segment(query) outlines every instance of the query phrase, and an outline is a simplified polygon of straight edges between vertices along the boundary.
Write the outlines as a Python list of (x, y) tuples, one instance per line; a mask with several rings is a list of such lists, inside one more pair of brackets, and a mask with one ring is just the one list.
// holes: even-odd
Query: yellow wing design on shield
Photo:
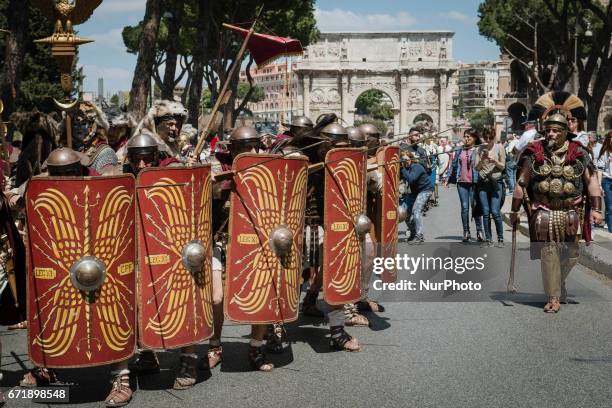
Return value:
[[(99, 220), (95, 235), (94, 255), (105, 263), (108, 272), (119, 269), (116, 263), (133, 239), (132, 233), (133, 217), (128, 218), (132, 202), (132, 197), (124, 187), (115, 187), (107, 195), (98, 215)], [(105, 344), (115, 351), (123, 350), (128, 343), (133, 331), (128, 318), (128, 311), (124, 309), (124, 304), (129, 305), (132, 312), (131, 303), (125, 300), (125, 295), (133, 293), (122, 282), (115, 278), (113, 273), (110, 273), (101, 288), (96, 314)], [(133, 265), (126, 265), (126, 267), (133, 269)]]
[(33, 342), (41, 347), (46, 353), (53, 357), (65, 354), (74, 341), (79, 322), (83, 315), (83, 300), (78, 290), (72, 285), (69, 275), (69, 270), (72, 264), (82, 256), (82, 240), (71, 203), (63, 192), (56, 189), (48, 189), (40, 194), (31, 206), (43, 222), (43, 232), (33, 227), (33, 232), (45, 238), (41, 240), (43, 247), (35, 243), (33, 249), (39, 251), (66, 276), (60, 282), (52, 286), (35, 300), (41, 306), (33, 318), (38, 319), (43, 312), (47, 311), (38, 336), (34, 338)]
[[(348, 294), (352, 289), (358, 277), (360, 258), (361, 260), (360, 242), (353, 228), (333, 249), (334, 251), (341, 248), (336, 257), (331, 261), (330, 265), (335, 268), (336, 273), (332, 277), (330, 284), (339, 294), (344, 295)], [(349, 160), (341, 161), (333, 171), (335, 180), (340, 191), (334, 193), (341, 196), (345, 202), (345, 208), (337, 208), (338, 211), (343, 213), (352, 225), (357, 216), (362, 212), (364, 199), (362, 190), (359, 185), (361, 174), (354, 160)]]
[[(244, 279), (244, 284), (231, 301), (237, 304), (245, 313), (254, 314), (266, 307), (280, 309), (281, 305), (295, 311), (298, 305), (299, 289), (299, 276), (296, 272), (301, 252), (295, 248), (295, 238), (292, 251), (281, 260), (271, 249), (268, 243), (271, 232), (278, 226), (285, 225), (293, 232), (294, 238), (298, 233), (298, 240), (302, 238), (300, 233), (304, 214), (305, 198), (306, 170), (303, 166), (298, 174), (290, 173), (287, 163), (284, 168), (274, 175), (268, 167), (256, 167), (239, 175), (251, 202), (256, 204), (251, 208), (246, 207), (246, 214), (242, 213), (238, 214), (243, 220), (254, 228), (262, 239), (259, 246), (240, 259), (239, 263), (246, 262), (243, 268), (234, 279)], [(287, 298), (281, 297), (281, 287), (284, 283)], [(278, 192), (276, 180), (280, 181), (283, 190)], [(266, 305), (272, 290), (276, 293)]]
[[(205, 273), (206, 269), (194, 276), (182, 264), (182, 249), (190, 240), (198, 238), (211, 244), (211, 238), (205, 234), (207, 223), (210, 223), (210, 212), (206, 200), (210, 183), (205, 183), (206, 188), (200, 189), (201, 195), (197, 199), (198, 206), (196, 207), (195, 180), (192, 176), (191, 185), (191, 214), (189, 213), (185, 197), (177, 183), (169, 178), (163, 178), (146, 192), (146, 197), (152, 202), (161, 225), (152, 216), (146, 217), (157, 233), (147, 232), (148, 238), (156, 241), (169, 252), (175, 255), (175, 262), (170, 264), (155, 280), (150, 286), (161, 288), (154, 294), (154, 298), (161, 294), (157, 312), (149, 321), (146, 328), (166, 338), (172, 338), (185, 328), (185, 321), (190, 313), (195, 321), (202, 318), (209, 326), (212, 321), (212, 316), (210, 288), (209, 274)], [(191, 329), (197, 334), (198, 327), (195, 323)], [(152, 297), (148, 302), (154, 302)], [(198, 231), (202, 236), (197, 237)]]

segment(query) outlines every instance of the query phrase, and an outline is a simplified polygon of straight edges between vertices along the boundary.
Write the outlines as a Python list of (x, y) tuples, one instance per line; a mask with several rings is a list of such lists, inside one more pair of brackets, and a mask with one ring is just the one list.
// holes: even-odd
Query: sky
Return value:
[[(455, 32), (453, 47), (454, 62), (474, 62), (484, 60), (496, 60), (499, 56), (499, 48), (493, 43), (479, 35), (477, 25), (477, 11), (480, 0), (317, 0), (315, 14), (319, 31), (382, 31), (439, 30)], [(85, 75), (84, 90), (97, 92), (97, 82), (100, 77), (104, 78), (105, 94), (112, 94), (120, 90), (129, 90), (137, 57), (127, 52), (123, 44), (121, 33), (124, 26), (137, 24), (143, 18), (146, 0), (104, 0), (88, 22), (77, 27), (79, 35), (96, 41), (80, 47), (78, 64), (84, 68)]]

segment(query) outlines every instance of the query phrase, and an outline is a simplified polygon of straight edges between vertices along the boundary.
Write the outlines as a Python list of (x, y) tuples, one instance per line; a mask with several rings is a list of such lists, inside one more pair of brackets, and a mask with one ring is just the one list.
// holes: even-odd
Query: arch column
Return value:
[(401, 108), (393, 108), (392, 110), (394, 114), (394, 135), (396, 135), (403, 132), (401, 129), (401, 112), (402, 112)]
[(399, 112), (400, 110), (399, 119), (399, 125), (397, 129), (396, 133), (407, 133), (410, 125), (409, 120), (407, 107), (408, 95), (408, 76), (404, 73), (402, 73), (400, 79), (400, 85)]
[(310, 118), (310, 94), (311, 82), (311, 78), (309, 74), (305, 74), (302, 78), (303, 94), (303, 115)]
[(446, 109), (447, 101), (447, 77), (446, 73), (442, 73), (439, 77), (440, 90), (439, 93), (439, 122), (438, 127), (439, 131), (445, 130), (447, 125), (447, 119), (446, 117), (447, 113)]
[(350, 116), (349, 113), (350, 106), (349, 103), (349, 78), (348, 74), (341, 74), (341, 115), (342, 119), (349, 123)]

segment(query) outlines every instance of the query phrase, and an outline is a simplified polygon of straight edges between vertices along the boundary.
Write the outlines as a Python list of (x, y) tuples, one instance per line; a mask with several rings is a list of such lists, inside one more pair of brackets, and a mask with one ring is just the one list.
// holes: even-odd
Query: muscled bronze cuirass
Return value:
[(583, 187), (583, 183), (582, 176), (584, 172), (584, 166), (579, 160), (569, 163), (565, 161), (565, 154), (559, 155), (549, 153), (543, 162), (539, 163), (534, 160), (531, 165), (532, 175), (530, 186), (534, 196), (533, 201), (547, 206), (552, 210), (561, 210), (574, 208), (582, 195)]

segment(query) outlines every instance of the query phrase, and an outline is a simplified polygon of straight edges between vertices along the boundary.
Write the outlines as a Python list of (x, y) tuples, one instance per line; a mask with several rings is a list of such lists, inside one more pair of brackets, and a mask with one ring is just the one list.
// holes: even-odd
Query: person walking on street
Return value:
[(482, 218), (481, 211), (477, 202), (475, 206), (471, 205), (475, 202), (475, 188), (479, 176), (478, 171), (474, 171), (474, 163), (476, 158), (477, 150), (475, 146), (481, 144), (479, 132), (471, 128), (464, 131), (463, 141), (463, 145), (459, 148), (455, 150), (453, 159), (450, 170), (444, 183), (444, 187), (448, 187), (448, 183), (456, 183), (461, 205), (461, 216), (463, 228), (463, 242), (468, 242), (471, 240), (470, 225), (470, 207), (472, 207), (472, 215), (475, 220), (477, 232), (477, 238), (478, 242), (484, 242), (484, 236), (482, 230)]
[(430, 175), (412, 152), (407, 152), (403, 154), (405, 159), (401, 172), (402, 177), (410, 187), (410, 193), (405, 198), (405, 205), (410, 215), (407, 221), (407, 225), (410, 231), (410, 235), (407, 240), (416, 244), (424, 243), (422, 214), (425, 206), (433, 191), (434, 185)]
[(609, 130), (606, 135), (603, 144), (595, 156), (599, 180), (603, 193), (605, 205), (605, 220), (608, 232), (612, 233), (612, 130)]
[(494, 220), (498, 239), (497, 247), (503, 247), (503, 224), (501, 216), (501, 208), (504, 194), (503, 177), (502, 178), (506, 163), (506, 153), (503, 147), (500, 143), (496, 143), (496, 138), (495, 133), (491, 130), (485, 130), (484, 135), (484, 139), (487, 144), (479, 147), (475, 162), (475, 167), (479, 175), (476, 189), (480, 205), (483, 213), (484, 227), (486, 241), (486, 245), (492, 246), (492, 241), (491, 218)]

